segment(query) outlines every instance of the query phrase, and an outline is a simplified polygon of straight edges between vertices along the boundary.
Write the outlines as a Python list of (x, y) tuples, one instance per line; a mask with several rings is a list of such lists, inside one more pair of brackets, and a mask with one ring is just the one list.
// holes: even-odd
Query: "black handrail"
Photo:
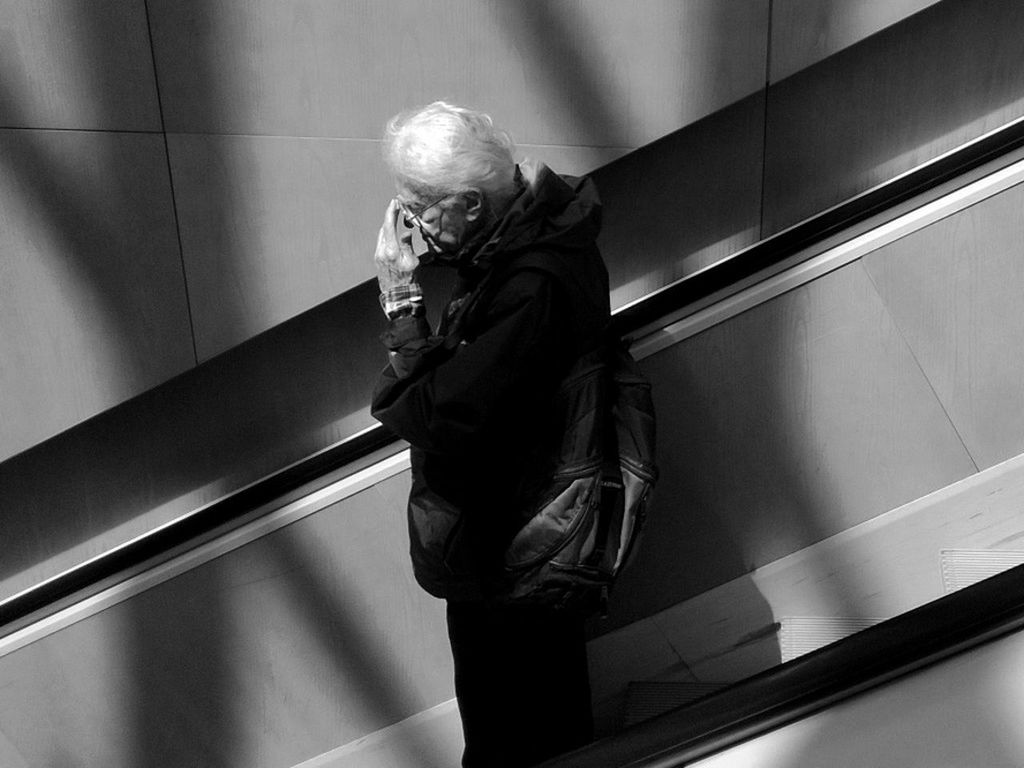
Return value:
[(704, 269), (675, 281), (618, 312), (615, 319), (618, 329), (625, 335), (650, 325), (682, 308), (700, 301), (794, 255), (808, 247), (869, 218), (1024, 146), (1024, 116), (920, 165), (915, 168), (758, 242)]
[(775, 667), (708, 696), (581, 749), (543, 764), (543, 768), (663, 768), (682, 766), (833, 705), (843, 699), (1024, 628), (1024, 566), (1019, 566), (936, 600), (794, 660)]
[(285, 469), (256, 482), (172, 523), (114, 549), (0, 603), (0, 628), (15, 624), (86, 589), (134, 569), (182, 546), (195, 541), (226, 525), (238, 520), (259, 507), (286, 494), (397, 442), (398, 438), (384, 426), (378, 424)]
[[(684, 307), (711, 296), (795, 254), (814, 243), (933, 188), (1024, 145), (1024, 118), (1019, 119), (747, 248), (734, 255), (663, 288), (615, 313), (613, 320), (617, 331), (625, 337)], [(0, 630), (25, 621), (55, 605), (212, 532), (255, 509), (322, 476), (361, 459), (397, 440), (384, 426), (377, 426), (293, 465), (155, 531), (0, 602)]]

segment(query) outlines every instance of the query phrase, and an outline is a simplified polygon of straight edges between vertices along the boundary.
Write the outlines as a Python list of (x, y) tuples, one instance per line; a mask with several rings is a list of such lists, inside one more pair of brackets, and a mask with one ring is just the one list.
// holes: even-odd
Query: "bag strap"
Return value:
[(615, 416), (615, 398), (614, 355), (611, 347), (612, 341), (606, 334), (602, 340), (602, 352), (604, 367), (604, 378), (601, 391), (602, 397), (599, 406), (602, 412), (602, 456), (598, 523), (596, 532), (594, 549), (588, 559), (588, 564), (595, 567), (599, 566), (607, 551), (608, 534), (613, 521), (621, 516), (625, 503), (625, 490), (619, 458), (619, 447)]

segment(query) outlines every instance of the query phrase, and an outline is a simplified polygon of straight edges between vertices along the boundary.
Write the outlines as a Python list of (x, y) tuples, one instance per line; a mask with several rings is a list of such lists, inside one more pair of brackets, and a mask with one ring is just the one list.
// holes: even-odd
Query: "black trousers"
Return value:
[(447, 614), (449, 636), (455, 664), (455, 685), (466, 744), (462, 765), (466, 768), (519, 768), (532, 765), (591, 741), (593, 731), (583, 618), (540, 606), (512, 606), (479, 602), (449, 602)]

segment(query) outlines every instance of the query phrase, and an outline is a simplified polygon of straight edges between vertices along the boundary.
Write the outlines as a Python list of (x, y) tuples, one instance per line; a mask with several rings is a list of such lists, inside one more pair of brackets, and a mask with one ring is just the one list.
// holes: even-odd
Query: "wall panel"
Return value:
[(612, 625), (625, 624), (706, 590), (975, 472), (975, 467), (860, 264), (853, 264), (716, 326), (643, 361), (652, 380), (659, 419), (659, 455), (662, 473), (642, 550), (633, 570), (627, 572), (613, 596)]
[(0, 127), (63, 128), (144, 131), (161, 130), (144, 0), (0, 0), (0, 70), (5, 74), (0, 85)]
[(207, 359), (374, 276), (373, 251), (385, 208), (393, 192), (385, 173), (378, 142), (256, 137), (168, 135), (179, 219), (199, 359)]
[(1024, 355), (1024, 315), (1019, 304), (1024, 281), (1021, 245), (1024, 241), (1024, 224), (1020, 215), (1024, 205), (1024, 187), (1017, 186), (873, 253), (864, 261), (883, 299), (976, 462), (985, 468), (1024, 452)]
[(21, 130), (0, 130), (0, 291), (0, 407), (4, 428), (0, 434), (0, 459), (4, 459), (189, 368), (195, 363), (162, 136), (135, 134)]
[(889, 179), (1024, 114), (1024, 5), (1012, 0), (966, 0), (932, 6), (770, 87), (768, 98), (764, 235), (769, 235)]
[(248, 3), (241, 0), (150, 0), (154, 38), (168, 130), (179, 132), (230, 133), (378, 138), (384, 120), (397, 111), (439, 98), (463, 101), (489, 111), (523, 143), (638, 147), (754, 92), (764, 84), (768, 0), (697, 0), (685, 3), (663, 0), (645, 3), (643, 13), (613, 0), (543, 0), (526, 4), (467, 0), (412, 0), (383, 4), (367, 0), (262, 0)]
[[(392, 501), (408, 493), (408, 474), (400, 475), (350, 498), (0, 659), (0, 727), (30, 765), (63, 766), (60, 755), (75, 755), (70, 765), (124, 768), (195, 765), (270, 767), (294, 765), (453, 697), (452, 670), (442, 602), (425, 595), (414, 582), (408, 560), (404, 508)], [(405, 751), (421, 759), (408, 764), (439, 765), (428, 743), (405, 743)]]
[(933, 4), (939, 0), (773, 0), (772, 6), (770, 82), (776, 82), (876, 33)]

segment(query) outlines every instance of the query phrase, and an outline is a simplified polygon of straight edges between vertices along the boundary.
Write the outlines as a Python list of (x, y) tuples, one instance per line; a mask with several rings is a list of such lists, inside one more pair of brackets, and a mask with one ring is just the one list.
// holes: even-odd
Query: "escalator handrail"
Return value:
[(705, 268), (668, 284), (617, 310), (614, 319), (618, 330), (625, 336), (647, 327), (687, 306), (695, 304), (844, 230), (939, 186), (1024, 146), (1024, 117), (1021, 117), (919, 165), (878, 185), (761, 240)]

